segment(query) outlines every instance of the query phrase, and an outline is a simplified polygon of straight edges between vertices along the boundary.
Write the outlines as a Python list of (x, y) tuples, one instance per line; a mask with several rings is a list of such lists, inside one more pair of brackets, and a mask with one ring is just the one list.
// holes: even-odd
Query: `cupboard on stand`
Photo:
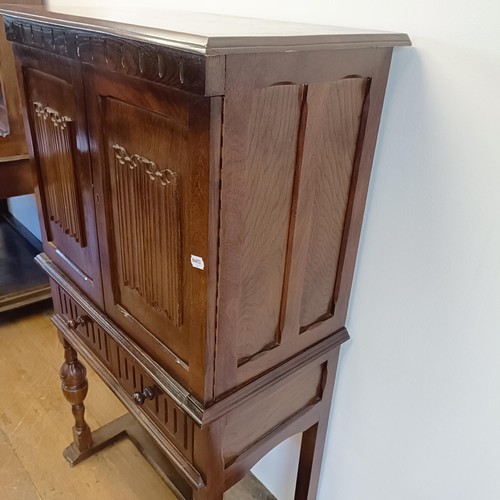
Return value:
[[(74, 413), (73, 441), (64, 453), (71, 465), (80, 462), (127, 432), (181, 497), (220, 500), (226, 490), (244, 477), (256, 462), (284, 439), (302, 432), (295, 498), (313, 500), (316, 494), (340, 345), (349, 338), (345, 323), (356, 254), (378, 128), (393, 47), (410, 44), (407, 35), (179, 12), (118, 12), (106, 19), (18, 7), (3, 10), (7, 36), (14, 44), (23, 97), (44, 246), (36, 260), (50, 277), (55, 308), (53, 320), (65, 349), (61, 371), (62, 389)], [(131, 414), (92, 432), (84, 419), (84, 400), (88, 387), (80, 356), (94, 368)], [(148, 445), (141, 445), (133, 420), (138, 421)]]

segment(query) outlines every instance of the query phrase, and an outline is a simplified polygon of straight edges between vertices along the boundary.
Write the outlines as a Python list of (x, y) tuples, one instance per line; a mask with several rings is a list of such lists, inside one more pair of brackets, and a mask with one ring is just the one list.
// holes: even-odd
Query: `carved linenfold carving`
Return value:
[(160, 170), (156, 164), (156, 163), (142, 156), (135, 154), (130, 156), (122, 146), (115, 144), (113, 148), (115, 152), (115, 156), (121, 165), (127, 165), (131, 170), (143, 166), (145, 172), (149, 177), (153, 181), (158, 179), (164, 186), (168, 184), (176, 182), (176, 173), (169, 169)]
[(36, 115), (41, 118), (45, 120), (49, 117), (54, 126), (59, 127), (62, 129), (66, 128), (67, 124), (72, 121), (69, 117), (65, 116), (61, 116), (57, 111), (49, 107), (44, 106), (38, 102), (33, 103)]
[[(165, 314), (177, 326), (182, 326), (181, 295), (181, 249), (179, 192), (177, 174), (169, 169), (160, 169), (155, 162), (137, 154), (130, 155), (124, 147), (117, 144), (112, 146), (114, 151), (120, 243), (120, 272), (123, 285), (136, 291), (154, 309)], [(154, 280), (149, 278), (155, 276)]]
[(39, 102), (33, 102), (33, 118), (38, 150), (38, 157), (43, 183), (44, 197), (49, 220), (59, 226), (68, 235), (76, 240), (82, 248), (86, 246), (84, 222), (81, 210), (81, 196), (74, 160), (74, 134), (71, 126), (73, 120), (50, 107), (46, 106)]

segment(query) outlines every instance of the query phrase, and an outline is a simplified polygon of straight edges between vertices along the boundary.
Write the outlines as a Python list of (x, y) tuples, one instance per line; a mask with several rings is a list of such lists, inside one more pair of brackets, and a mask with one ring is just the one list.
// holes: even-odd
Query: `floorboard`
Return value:
[[(0, 499), (5, 500), (57, 499), (88, 500), (174, 500), (175, 496), (129, 440), (125, 439), (109, 447), (73, 468), (69, 468), (62, 455), (62, 450), (70, 443), (73, 420), (70, 407), (60, 392), (58, 372), (63, 359), (63, 352), (55, 329), (50, 320), (51, 310), (47, 305), (38, 304), (0, 314), (0, 433)], [(94, 430), (127, 412), (123, 406), (92, 370), (88, 367), (89, 391), (86, 401), (86, 420)], [(253, 476), (250, 475), (224, 495), (224, 500), (272, 500), (273, 496), (262, 491)]]

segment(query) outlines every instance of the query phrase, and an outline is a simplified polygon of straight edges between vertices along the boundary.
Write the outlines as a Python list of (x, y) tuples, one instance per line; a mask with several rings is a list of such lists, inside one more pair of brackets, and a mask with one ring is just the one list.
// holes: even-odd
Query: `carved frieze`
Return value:
[[(8, 39), (18, 44), (43, 50), (91, 64), (97, 67), (155, 82), (197, 94), (218, 95), (222, 92), (217, 86), (219, 79), (216, 80), (216, 88), (205, 88), (206, 59), (202, 54), (189, 52), (171, 47), (166, 47), (146, 41), (139, 43), (135, 40), (125, 38), (113, 33), (97, 33), (72, 27), (64, 27), (46, 20), (32, 20), (13, 18), (6, 15), (3, 18)], [(211, 56), (220, 63), (221, 57)], [(224, 66), (219, 64), (221, 72)]]

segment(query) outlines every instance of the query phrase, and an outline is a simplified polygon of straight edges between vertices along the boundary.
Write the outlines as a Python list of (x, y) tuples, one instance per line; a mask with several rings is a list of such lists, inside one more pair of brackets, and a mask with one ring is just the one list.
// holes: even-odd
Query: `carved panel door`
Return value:
[(97, 191), (101, 199), (97, 207), (106, 312), (158, 361), (195, 392), (203, 385), (200, 380), (204, 367), (203, 343), (206, 318), (207, 283), (208, 165), (208, 100), (155, 85), (86, 67), (85, 72), (89, 114), (91, 142), (97, 145), (93, 158)]
[(17, 49), (23, 64), (20, 68), (26, 100), (31, 133), (31, 157), (36, 159), (35, 164), (39, 210), (45, 216), (40, 220), (45, 253), (79, 286), (98, 304), (102, 306), (102, 291), (97, 244), (93, 193), (81, 71), (79, 63), (65, 58), (44, 54), (41, 58), (36, 50)]

